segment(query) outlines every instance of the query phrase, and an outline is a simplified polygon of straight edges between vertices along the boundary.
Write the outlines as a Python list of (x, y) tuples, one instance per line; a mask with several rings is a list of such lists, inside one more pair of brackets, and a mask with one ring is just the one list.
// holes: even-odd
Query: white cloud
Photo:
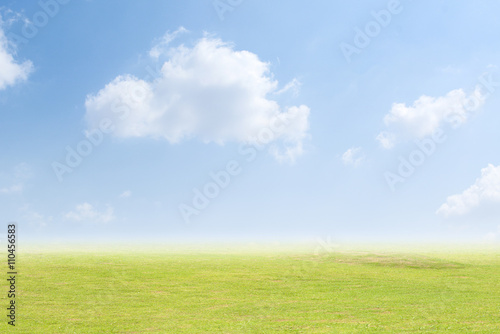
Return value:
[(114, 209), (112, 207), (108, 206), (105, 211), (101, 212), (97, 211), (91, 204), (87, 203), (83, 203), (76, 206), (75, 210), (67, 213), (64, 216), (66, 219), (80, 222), (97, 223), (109, 223), (115, 219), (114, 213)]
[(446, 217), (453, 215), (462, 215), (467, 213), (484, 202), (500, 202), (500, 166), (496, 167), (489, 163), (488, 167), (481, 170), (481, 177), (477, 179), (473, 185), (460, 194), (456, 194), (448, 197), (446, 202), (437, 211), (437, 213)]
[[(303, 141), (308, 135), (310, 109), (305, 105), (283, 108), (275, 101), (268, 99), (268, 95), (277, 92), (278, 84), (272, 77), (268, 63), (262, 62), (257, 55), (248, 51), (235, 51), (232, 46), (218, 39), (203, 37), (191, 48), (182, 45), (161, 52), (168, 54), (168, 60), (162, 64), (160, 77), (150, 81), (142, 80), (130, 75), (119, 76), (94, 95), (89, 95), (86, 100), (86, 119), (90, 128), (96, 128), (102, 119), (107, 118), (113, 122), (115, 137), (142, 137), (163, 138), (172, 143), (177, 143), (185, 139), (196, 137), (207, 143), (214, 142), (221, 144), (230, 141), (246, 143), (257, 143), (263, 129), (272, 130), (272, 137), (269, 143), (274, 142), (273, 152), (277, 158), (287, 157), (292, 160), (302, 153)], [(285, 148), (279, 149), (275, 146), (279, 141)], [(298, 84), (292, 82), (289, 90)]]
[(455, 127), (460, 125), (467, 121), (472, 112), (478, 109), (485, 102), (485, 96), (481, 91), (479, 85), (472, 94), (468, 95), (461, 89), (454, 90), (442, 97), (436, 97), (422, 96), (418, 99), (410, 107), (403, 103), (395, 103), (388, 114), (384, 118), (384, 122), (386, 126), (390, 131), (384, 131), (376, 137), (383, 147), (388, 149), (392, 148), (397, 140), (406, 140), (419, 139), (431, 135), (435, 132), (442, 126), (447, 123)]
[(33, 67), (32, 63), (30, 61), (26, 61), (21, 63), (13, 57), (16, 55), (12, 49), (13, 48), (6, 37), (3, 29), (4, 23), (0, 15), (0, 90), (2, 90), (17, 83), (17, 82), (26, 80)]
[(276, 95), (279, 95), (287, 92), (290, 90), (292, 91), (292, 95), (294, 96), (298, 96), (300, 89), (301, 83), (298, 79), (294, 78), (294, 79), (285, 85), (285, 87), (284, 87), (278, 91), (275, 92)]
[(127, 190), (125, 191), (118, 196), (121, 198), (127, 198), (131, 197), (132, 193), (130, 190)]
[(166, 53), (171, 42), (176, 39), (179, 34), (189, 32), (182, 26), (172, 33), (168, 32), (155, 44), (149, 52), (150, 57), (155, 58), (153, 59), (158, 59), (161, 55)]
[(277, 161), (282, 162), (289, 162), (294, 163), (296, 159), (304, 153), (302, 142), (299, 142), (289, 146), (285, 145), (283, 148), (279, 148), (277, 145), (273, 145), (269, 148), (269, 152), (274, 156)]
[(358, 166), (364, 161), (365, 157), (360, 147), (354, 147), (349, 149), (342, 155), (341, 159), (344, 164), (356, 167)]
[(0, 187), (0, 194), (8, 195), (11, 194), (21, 194), (25, 188), (25, 185), (28, 180), (33, 177), (33, 173), (29, 165), (25, 163), (20, 163), (14, 167), (12, 172), (8, 173), (0, 172), (0, 183), (6, 184), (8, 185)]
[(32, 226), (39, 228), (45, 228), (51, 221), (52, 223), (53, 217), (51, 216), (47, 217), (37, 212), (31, 211), (27, 211), (23, 216), (23, 222), (27, 223)]
[(9, 194), (20, 193), (22, 192), (24, 188), (22, 184), (17, 184), (7, 187), (0, 188), (0, 194)]
[(442, 68), (441, 66), (439, 69), (440, 71), (446, 74), (457, 75), (462, 73), (463, 71), (461, 68), (450, 64)]
[(382, 147), (386, 149), (390, 149), (394, 147), (396, 138), (394, 134), (384, 131), (379, 134), (376, 138), (379, 142)]
[(21, 163), (17, 165), (14, 168), (13, 176), (17, 179), (22, 180), (26, 180), (33, 177), (34, 175), (32, 170), (30, 166), (26, 163)]

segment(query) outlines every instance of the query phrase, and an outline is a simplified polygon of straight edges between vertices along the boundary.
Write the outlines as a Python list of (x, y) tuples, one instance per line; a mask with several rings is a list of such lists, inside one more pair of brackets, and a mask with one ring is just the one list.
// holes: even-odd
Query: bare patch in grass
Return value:
[(420, 269), (456, 269), (465, 268), (464, 264), (456, 262), (451, 262), (443, 260), (415, 254), (390, 254), (368, 253), (347, 254), (339, 253), (337, 254), (330, 254), (328, 257), (330, 261), (341, 263), (356, 265), (368, 265), (386, 267), (413, 268)]

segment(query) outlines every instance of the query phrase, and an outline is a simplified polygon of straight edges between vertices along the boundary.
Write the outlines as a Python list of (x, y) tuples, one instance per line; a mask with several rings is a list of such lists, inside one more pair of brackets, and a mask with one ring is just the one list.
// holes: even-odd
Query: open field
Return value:
[[(235, 248), (227, 247), (198, 248), (180, 247), (152, 247), (132, 251), (125, 248), (68, 248), (50, 249), (33, 247), (18, 254), (18, 316), (15, 330), (7, 326), (4, 314), (0, 332), (35, 333), (428, 333), (500, 333), (500, 253), (498, 249), (476, 248), (420, 248), (340, 247), (332, 251), (303, 247), (299, 249), (254, 247)], [(2, 304), (7, 305), (6, 293), (2, 293)], [(7, 290), (6, 282), (2, 289)]]

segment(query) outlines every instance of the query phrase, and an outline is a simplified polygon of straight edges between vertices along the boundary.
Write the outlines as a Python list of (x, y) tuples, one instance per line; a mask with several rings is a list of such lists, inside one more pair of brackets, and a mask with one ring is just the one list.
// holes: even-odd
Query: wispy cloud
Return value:
[(26, 181), (33, 177), (33, 173), (29, 165), (25, 163), (20, 163), (14, 167), (12, 171), (8, 173), (0, 173), (0, 182), (6, 184), (0, 187), (0, 194), (8, 195), (11, 194), (21, 194), (25, 188)]
[(181, 26), (176, 31), (172, 32), (166, 32), (164, 36), (153, 46), (149, 52), (150, 57), (157, 59), (163, 54), (166, 54), (170, 45), (170, 43), (176, 39), (180, 34), (189, 32), (188, 31), (188, 30)]
[(280, 95), (285, 93), (289, 91), (291, 91), (293, 96), (298, 96), (300, 89), (301, 83), (298, 79), (294, 78), (293, 80), (288, 83), (281, 89), (275, 92), (276, 95)]
[(28, 224), (33, 227), (41, 229), (46, 227), (53, 221), (53, 217), (51, 216), (46, 216), (38, 212), (34, 211), (31, 211), (27, 206), (21, 210), (25, 211), (22, 217), (23, 222), (27, 223)]
[(22, 192), (24, 187), (23, 186), (22, 184), (16, 184), (9, 187), (6, 187), (0, 188), (0, 193), (3, 194), (7, 194), (20, 193)]
[(121, 198), (128, 198), (132, 196), (132, 192), (129, 190), (127, 190), (125, 191), (118, 196)]
[(90, 223), (109, 223), (115, 219), (114, 210), (111, 206), (107, 206), (106, 210), (101, 212), (97, 210), (89, 203), (85, 202), (76, 206), (74, 210), (67, 213), (64, 216), (66, 219), (79, 222)]
[(396, 139), (396, 136), (393, 134), (386, 131), (383, 131), (377, 135), (376, 139), (380, 144), (383, 148), (387, 149), (391, 149), (394, 147)]
[(342, 155), (341, 159), (344, 164), (345, 165), (357, 167), (362, 164), (362, 163), (365, 159), (365, 157), (363, 153), (362, 152), (362, 148), (360, 147), (352, 147), (354, 148), (350, 148)]

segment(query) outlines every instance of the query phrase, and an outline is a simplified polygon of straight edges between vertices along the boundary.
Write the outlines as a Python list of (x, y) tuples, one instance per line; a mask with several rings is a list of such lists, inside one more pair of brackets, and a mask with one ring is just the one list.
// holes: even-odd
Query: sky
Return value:
[(0, 222), (18, 222), (20, 240), (213, 240), (324, 238), (330, 240), (459, 241), (500, 242), (500, 72), (499, 20), (500, 4), (492, 1), (316, 1), (210, 0), (206, 1), (56, 0), (27, 1), (3, 0), (0, 9)]

